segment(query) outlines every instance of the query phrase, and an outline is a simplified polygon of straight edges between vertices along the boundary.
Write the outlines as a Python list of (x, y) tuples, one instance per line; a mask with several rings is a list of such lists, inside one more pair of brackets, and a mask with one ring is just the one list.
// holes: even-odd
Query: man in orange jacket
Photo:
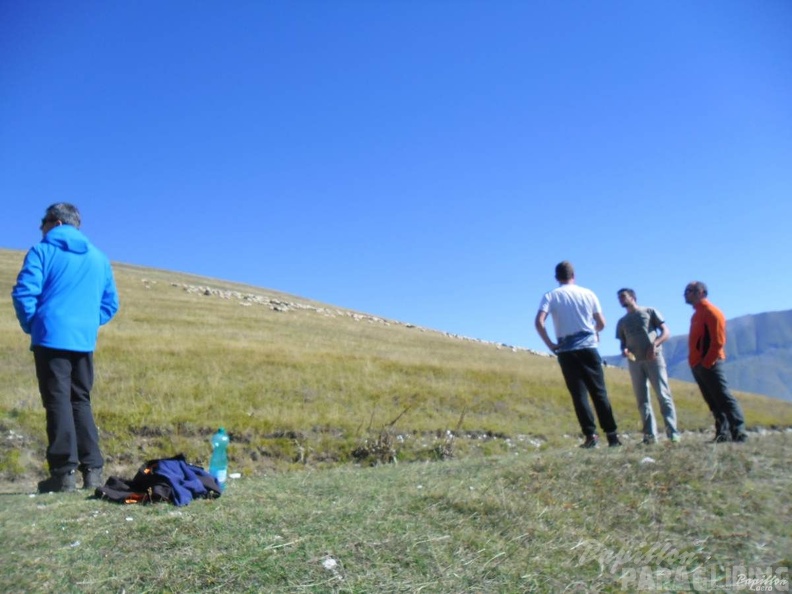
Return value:
[(689, 336), (689, 362), (692, 373), (715, 419), (716, 436), (713, 441), (717, 443), (729, 441), (742, 442), (747, 440), (744, 416), (740, 404), (730, 392), (727, 384), (722, 362), (725, 358), (726, 328), (726, 321), (722, 311), (709, 302), (707, 287), (703, 282), (693, 281), (686, 286), (684, 293), (685, 302), (694, 307)]

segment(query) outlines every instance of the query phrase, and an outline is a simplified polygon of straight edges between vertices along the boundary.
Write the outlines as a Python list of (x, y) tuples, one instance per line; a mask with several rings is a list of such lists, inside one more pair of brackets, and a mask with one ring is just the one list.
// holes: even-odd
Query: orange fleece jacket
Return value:
[(693, 367), (700, 364), (709, 369), (720, 359), (725, 359), (726, 329), (726, 321), (723, 313), (706, 299), (702, 299), (694, 307), (689, 336), (689, 365)]

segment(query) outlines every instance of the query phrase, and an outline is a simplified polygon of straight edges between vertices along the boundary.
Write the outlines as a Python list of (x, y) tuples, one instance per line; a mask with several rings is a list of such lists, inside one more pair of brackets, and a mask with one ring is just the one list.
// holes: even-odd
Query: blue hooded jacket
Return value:
[(39, 243), (29, 250), (12, 292), (12, 299), (17, 317), (24, 332), (31, 335), (31, 347), (38, 346), (80, 352), (94, 352), (99, 326), (108, 322), (119, 308), (118, 296), (110, 263), (107, 257), (98, 249), (76, 228), (70, 225), (60, 225), (50, 230)]

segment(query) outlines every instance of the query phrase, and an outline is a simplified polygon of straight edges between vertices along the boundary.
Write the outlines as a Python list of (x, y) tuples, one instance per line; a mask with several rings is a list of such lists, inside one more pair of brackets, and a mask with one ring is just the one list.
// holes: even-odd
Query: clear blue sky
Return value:
[(579, 283), (598, 292), (608, 321), (601, 350), (606, 355), (619, 351), (612, 334), (621, 311), (614, 295), (622, 285), (635, 288), (640, 302), (662, 310), (673, 334), (686, 334), (691, 311), (681, 298), (684, 285), (695, 278), (709, 283), (711, 298), (729, 317), (792, 308), (789, 258), (792, 251), (792, 7), (790, 0), (536, 1), (195, 1), (139, 2), (4, 0), (0, 12), (0, 247), (25, 250), (39, 240), (38, 223), (48, 203), (71, 200), (83, 211), (85, 233), (115, 261), (198, 274), (250, 284), (440, 330), (544, 350), (532, 323), (541, 294), (556, 286), (552, 269), (563, 258), (575, 263)]

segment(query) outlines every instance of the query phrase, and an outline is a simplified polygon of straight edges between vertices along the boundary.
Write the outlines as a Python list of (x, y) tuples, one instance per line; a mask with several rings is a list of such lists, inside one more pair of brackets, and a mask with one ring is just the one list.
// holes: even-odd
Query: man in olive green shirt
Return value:
[(649, 393), (650, 383), (659, 402), (665, 425), (667, 437), (673, 442), (679, 441), (680, 435), (677, 426), (675, 408), (668, 381), (667, 370), (661, 346), (671, 335), (659, 311), (652, 308), (639, 306), (634, 290), (626, 288), (619, 290), (617, 294), (620, 304), (627, 310), (627, 314), (618, 321), (616, 328), (616, 338), (620, 341), (622, 354), (629, 359), (628, 363), (632, 384), (643, 426), (643, 444), (651, 444), (657, 442), (657, 427)]

